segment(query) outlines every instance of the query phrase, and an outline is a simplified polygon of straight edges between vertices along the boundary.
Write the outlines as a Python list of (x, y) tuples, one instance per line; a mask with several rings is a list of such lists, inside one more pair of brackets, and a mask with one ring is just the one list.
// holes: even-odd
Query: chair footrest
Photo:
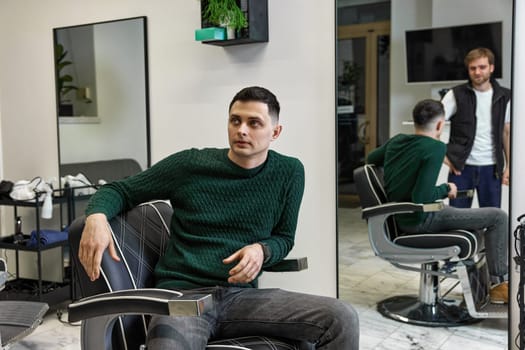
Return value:
[(490, 304), (490, 303), (485, 306), (479, 309), (474, 310), (476, 311), (469, 310), (469, 312), (473, 317), (478, 318), (508, 318), (508, 304)]

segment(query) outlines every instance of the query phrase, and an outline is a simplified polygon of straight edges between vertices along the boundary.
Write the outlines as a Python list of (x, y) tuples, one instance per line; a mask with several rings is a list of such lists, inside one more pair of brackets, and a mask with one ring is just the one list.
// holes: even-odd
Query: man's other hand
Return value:
[(461, 175), (461, 171), (457, 170), (450, 161), (446, 155), (444, 159), (444, 164), (448, 166), (451, 173), (458, 176)]
[(448, 193), (448, 198), (451, 199), (455, 199), (457, 196), (457, 186), (453, 183), (448, 183), (450, 189)]
[(508, 186), (509, 186), (510, 182), (510, 169), (507, 167), (506, 167), (502, 175), (502, 184)]
[(223, 264), (230, 264), (236, 261), (238, 262), (229, 272), (230, 277), (228, 279), (228, 283), (248, 283), (254, 280), (258, 275), (262, 267), (264, 256), (263, 250), (261, 244), (255, 243), (244, 247), (234, 253), (230, 256), (223, 260)]
[(116, 261), (120, 261), (115, 249), (112, 237), (108, 226), (109, 226), (106, 216), (100, 213), (87, 216), (80, 242), (79, 251), (79, 259), (87, 274), (91, 281), (98, 279), (100, 275), (100, 266), (103, 254), (106, 248), (108, 248), (110, 256)]

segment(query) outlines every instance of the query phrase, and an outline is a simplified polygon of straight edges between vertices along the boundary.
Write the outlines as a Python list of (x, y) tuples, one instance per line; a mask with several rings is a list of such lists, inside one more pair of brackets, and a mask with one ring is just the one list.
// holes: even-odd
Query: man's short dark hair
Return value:
[(417, 103), (413, 110), (413, 120), (416, 126), (416, 127), (424, 129), (433, 121), (438, 117), (444, 116), (444, 109), (443, 104), (439, 101), (431, 99), (426, 99)]
[(268, 107), (269, 114), (275, 122), (279, 120), (280, 106), (278, 101), (275, 95), (267, 89), (261, 87), (255, 86), (244, 88), (237, 93), (233, 98), (229, 106), (229, 112), (233, 104), (237, 101), (246, 102), (251, 101), (255, 101), (265, 103)]

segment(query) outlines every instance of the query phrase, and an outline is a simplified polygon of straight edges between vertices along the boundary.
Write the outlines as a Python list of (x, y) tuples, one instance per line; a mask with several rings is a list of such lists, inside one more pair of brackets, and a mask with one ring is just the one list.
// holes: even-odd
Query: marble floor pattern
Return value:
[[(340, 238), (339, 251), (340, 262), (339, 266), (340, 298), (351, 303), (358, 312), (360, 319), (360, 350), (367, 350), (497, 350), (507, 349), (507, 320), (486, 320), (469, 326), (432, 328), (408, 325), (384, 318), (375, 309), (376, 302), (391, 296), (402, 294), (417, 294), (419, 279), (418, 273), (401, 270), (374, 256), (369, 245), (365, 222), (360, 219), (360, 208), (340, 208), (339, 213), (339, 234)], [(60, 322), (55, 312), (49, 312), (43, 323), (31, 334), (12, 346), (9, 350), (56, 350), (79, 350), (80, 326)], [(62, 315), (63, 320), (67, 320), (67, 315)]]

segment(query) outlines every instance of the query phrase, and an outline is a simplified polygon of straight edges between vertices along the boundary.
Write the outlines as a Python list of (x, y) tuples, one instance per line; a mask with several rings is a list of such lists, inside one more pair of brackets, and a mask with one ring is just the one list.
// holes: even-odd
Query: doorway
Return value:
[(390, 21), (375, 22), (338, 26), (337, 57), (337, 83), (338, 173), (338, 196), (339, 206), (348, 207), (358, 206), (358, 202), (353, 179), (353, 170), (364, 164), (367, 154), (389, 138), (389, 111)]

